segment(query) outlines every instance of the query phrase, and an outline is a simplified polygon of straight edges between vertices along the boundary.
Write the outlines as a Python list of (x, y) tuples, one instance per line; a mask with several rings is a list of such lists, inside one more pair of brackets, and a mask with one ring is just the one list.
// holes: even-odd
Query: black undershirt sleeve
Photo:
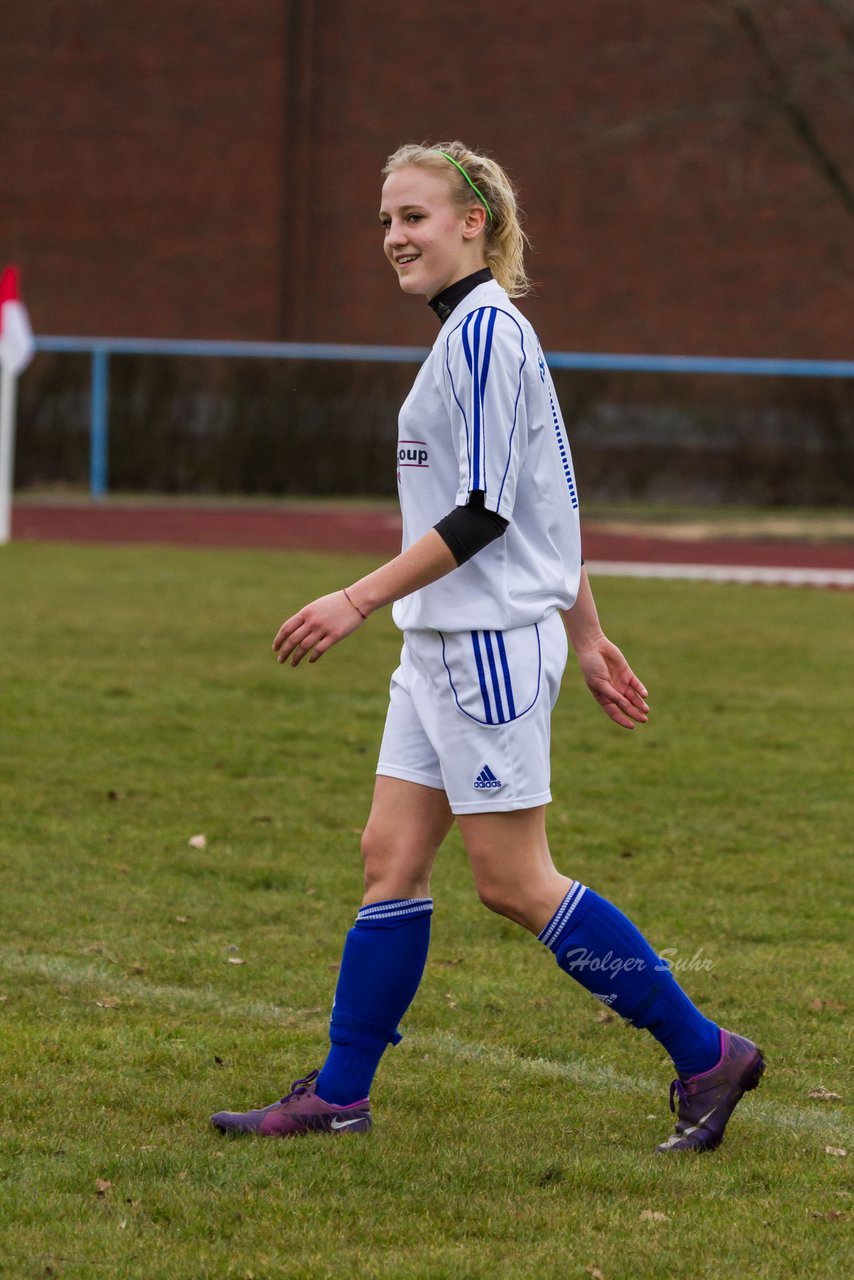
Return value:
[[(483, 491), (476, 490), (471, 493), (469, 501), (465, 506), (457, 507), (434, 526), (454, 556), (459, 566), (470, 559), (487, 545), (504, 534), (509, 524), (508, 520), (485, 508)], [(585, 563), (582, 555), (581, 566)]]
[(507, 519), (485, 508), (483, 491), (474, 490), (465, 506), (458, 506), (434, 526), (455, 558), (458, 566), (466, 562), (486, 546), (504, 534), (509, 524)]

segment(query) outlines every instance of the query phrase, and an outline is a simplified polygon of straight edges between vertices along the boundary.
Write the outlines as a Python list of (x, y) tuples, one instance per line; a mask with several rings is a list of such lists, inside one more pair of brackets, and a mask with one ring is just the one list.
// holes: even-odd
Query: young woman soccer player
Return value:
[(579, 984), (662, 1043), (677, 1068), (669, 1103), (678, 1112), (675, 1130), (658, 1152), (717, 1147), (736, 1103), (759, 1082), (765, 1061), (754, 1043), (718, 1027), (695, 1007), (633, 923), (609, 901), (555, 869), (546, 836), (550, 722), (570, 643), (591, 693), (614, 722), (628, 730), (648, 720), (647, 690), (602, 631), (581, 554), (577, 494), (569, 444), (553, 386), (536, 334), (510, 300), (527, 292), (523, 238), (512, 185), (498, 163), (455, 143), (400, 148), (385, 164), (380, 216), (385, 253), (405, 293), (427, 297), (442, 327), (400, 413), (398, 480), (403, 519), (403, 553), (367, 576), (305, 606), (281, 626), (273, 645), (280, 663), (314, 662), (389, 602), (404, 638), (400, 665), (393, 675), (373, 801), (364, 837), (365, 895), (344, 947), (331, 1019), (329, 1051), (322, 1068), (297, 1081), (281, 1101), (244, 1113), (219, 1112), (211, 1119), (221, 1132), (282, 1137), (307, 1132), (364, 1132), (371, 1128), (370, 1086), (386, 1046), (400, 1041), (398, 1025), (416, 994), (427, 956), (432, 906), (430, 878), (435, 857), (454, 820), (460, 828), (482, 903), (531, 932)]

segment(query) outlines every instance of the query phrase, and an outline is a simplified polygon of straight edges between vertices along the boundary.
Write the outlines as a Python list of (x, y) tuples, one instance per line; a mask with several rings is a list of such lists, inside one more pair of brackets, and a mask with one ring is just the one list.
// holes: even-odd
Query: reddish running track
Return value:
[(13, 509), (13, 539), (63, 541), (109, 544), (165, 544), (183, 546), (316, 550), (394, 554), (400, 550), (401, 522), (396, 514), (372, 511), (322, 510), (292, 510), (251, 508), (140, 506), (83, 504), (47, 505), (17, 502)]
[[(161, 544), (187, 546), (344, 551), (389, 556), (400, 550), (400, 516), (387, 512), (320, 509), (291, 510), (255, 508), (194, 507), (184, 508), (159, 505), (65, 504), (16, 502), (13, 513), (14, 540), (42, 540), (108, 544)], [(753, 566), (796, 570), (837, 571), (842, 586), (850, 573), (854, 578), (854, 544), (727, 540), (680, 540), (611, 531), (591, 525), (584, 532), (584, 555), (588, 562), (671, 566)]]

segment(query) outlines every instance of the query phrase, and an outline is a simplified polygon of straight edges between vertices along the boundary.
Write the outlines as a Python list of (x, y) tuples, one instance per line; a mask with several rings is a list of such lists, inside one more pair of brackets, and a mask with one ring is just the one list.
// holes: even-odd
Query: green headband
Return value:
[(439, 153), (456, 167), (481, 202), (489, 217), (490, 223), (494, 224), (494, 218), (487, 200), (460, 163), (452, 156), (448, 153), (440, 150)]

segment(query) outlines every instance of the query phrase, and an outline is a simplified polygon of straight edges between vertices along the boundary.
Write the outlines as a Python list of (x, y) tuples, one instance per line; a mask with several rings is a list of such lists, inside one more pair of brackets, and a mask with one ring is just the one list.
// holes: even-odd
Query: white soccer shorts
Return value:
[(390, 702), (376, 773), (446, 791), (453, 814), (529, 809), (550, 801), (550, 717), (557, 698), (568, 651), (566, 633), (558, 611), (537, 624), (502, 632), (488, 631), (442, 632), (422, 630), (405, 632), (400, 665), (391, 677)]

